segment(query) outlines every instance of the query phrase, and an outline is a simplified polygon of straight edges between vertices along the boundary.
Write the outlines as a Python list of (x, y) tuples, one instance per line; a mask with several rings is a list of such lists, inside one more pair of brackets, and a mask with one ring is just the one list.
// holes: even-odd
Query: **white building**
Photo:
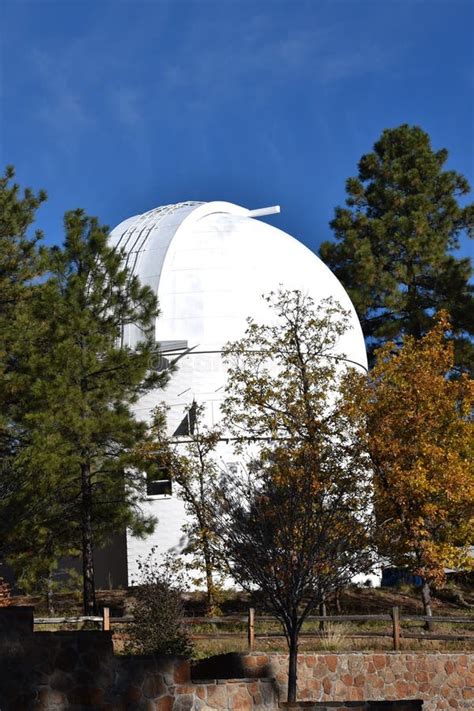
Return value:
[[(147, 420), (157, 403), (165, 401), (169, 407), (169, 434), (178, 433), (186, 409), (195, 401), (206, 406), (206, 417), (211, 425), (220, 419), (220, 403), (223, 397), (226, 375), (221, 359), (222, 345), (243, 336), (248, 315), (260, 323), (268, 320), (268, 308), (261, 295), (279, 287), (302, 290), (318, 301), (332, 295), (351, 315), (351, 328), (341, 340), (338, 349), (363, 370), (367, 365), (365, 345), (359, 322), (349, 298), (339, 281), (314, 253), (288, 234), (257, 219), (278, 209), (252, 211), (226, 202), (187, 202), (158, 208), (123, 221), (111, 233), (112, 243), (126, 251), (128, 265), (144, 284), (150, 285), (158, 297), (161, 314), (156, 323), (156, 336), (166, 356), (171, 359), (181, 356), (178, 369), (167, 388), (148, 394), (138, 405), (137, 414)], [(169, 482), (150, 482), (146, 508), (159, 518), (156, 532), (143, 542), (127, 535), (127, 562), (129, 582), (136, 577), (136, 560), (155, 546), (162, 553), (180, 550), (184, 544), (182, 526), (185, 519), (183, 505), (170, 489)], [(132, 347), (139, 337), (135, 327), (130, 327), (124, 337)], [(226, 465), (233, 464), (231, 449), (223, 447), (220, 454)]]

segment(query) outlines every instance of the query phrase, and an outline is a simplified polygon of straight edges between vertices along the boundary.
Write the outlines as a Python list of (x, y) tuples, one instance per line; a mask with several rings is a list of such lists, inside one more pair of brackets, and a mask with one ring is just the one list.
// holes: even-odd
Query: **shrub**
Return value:
[(166, 564), (159, 566), (154, 557), (154, 548), (145, 560), (140, 560), (138, 564), (140, 577), (135, 593), (135, 602), (132, 608), (134, 620), (129, 627), (129, 640), (126, 645), (126, 652), (134, 654), (147, 654), (191, 656), (193, 650), (193, 646), (187, 631), (183, 623), (184, 611), (182, 600), (182, 591), (183, 585), (182, 578)]

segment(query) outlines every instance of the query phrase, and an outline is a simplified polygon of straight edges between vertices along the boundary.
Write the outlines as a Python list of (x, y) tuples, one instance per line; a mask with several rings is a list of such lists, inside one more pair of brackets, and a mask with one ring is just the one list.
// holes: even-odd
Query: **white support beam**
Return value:
[(259, 209), (249, 210), (248, 216), (253, 218), (258, 217), (276, 214), (280, 213), (280, 206), (279, 205)]

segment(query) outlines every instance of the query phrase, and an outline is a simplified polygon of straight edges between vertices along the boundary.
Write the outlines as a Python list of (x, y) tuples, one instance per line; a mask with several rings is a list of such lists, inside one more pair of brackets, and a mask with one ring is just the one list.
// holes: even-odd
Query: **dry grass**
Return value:
[(321, 651), (339, 651), (347, 646), (347, 636), (350, 632), (350, 628), (345, 623), (336, 624), (326, 623), (324, 633), (324, 638), (314, 641), (314, 646), (321, 649)]
[[(331, 640), (303, 640), (299, 646), (300, 652), (372, 652), (393, 651), (391, 638), (360, 639), (356, 640), (345, 639), (343, 635), (337, 635)], [(401, 641), (401, 651), (444, 652), (474, 652), (474, 644), (470, 642), (451, 642), (431, 640), (410, 640)], [(196, 640), (194, 657), (199, 659), (215, 655), (233, 652), (247, 653), (248, 649), (246, 640)], [(257, 640), (254, 651), (265, 653), (278, 652), (287, 652), (286, 640)]]

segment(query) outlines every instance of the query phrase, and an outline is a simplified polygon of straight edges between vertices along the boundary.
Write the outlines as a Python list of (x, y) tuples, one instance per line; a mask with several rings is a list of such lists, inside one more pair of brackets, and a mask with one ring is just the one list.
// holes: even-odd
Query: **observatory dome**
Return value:
[[(338, 350), (363, 368), (367, 366), (365, 345), (360, 325), (350, 299), (339, 281), (317, 256), (301, 243), (286, 233), (255, 218), (252, 211), (227, 202), (185, 202), (155, 209), (123, 221), (111, 233), (112, 244), (125, 250), (127, 264), (141, 282), (150, 286), (158, 297), (161, 314), (156, 323), (156, 338), (162, 345), (165, 354), (193, 349), (189, 356), (199, 372), (204, 369), (203, 355), (210, 356), (206, 359), (214, 376), (208, 384), (202, 372), (182, 382), (183, 361), (170, 388), (159, 393), (160, 400), (164, 398), (173, 409), (176, 404), (182, 410), (185, 404), (194, 398), (201, 403), (208, 400), (210, 386), (215, 386), (214, 391), (225, 384), (219, 354), (223, 345), (242, 336), (249, 316), (258, 322), (266, 322), (269, 317), (268, 307), (261, 296), (281, 286), (307, 292), (316, 302), (331, 296), (351, 313), (351, 328), (340, 341)], [(125, 335), (126, 342), (132, 347), (141, 334), (131, 325)], [(176, 395), (186, 388), (190, 388), (184, 397)]]
[[(226, 202), (185, 202), (155, 209), (123, 221), (111, 233), (112, 244), (124, 250), (128, 267), (157, 294), (161, 313), (156, 323), (156, 339), (160, 342), (164, 356), (170, 360), (179, 359), (179, 366), (166, 388), (147, 395), (138, 403), (137, 414), (146, 420), (159, 402), (165, 401), (169, 408), (169, 434), (183, 435), (183, 412), (194, 402), (205, 405), (206, 417), (211, 426), (220, 419), (220, 406), (227, 376), (221, 360), (222, 345), (243, 336), (248, 316), (262, 324), (272, 317), (267, 304), (261, 297), (280, 286), (308, 293), (316, 302), (331, 296), (350, 312), (350, 327), (336, 348), (361, 369), (367, 366), (365, 345), (359, 321), (347, 293), (334, 275), (314, 253), (287, 233), (257, 219), (265, 210), (251, 210)], [(159, 531), (146, 548), (156, 544), (169, 550), (177, 547), (184, 518), (176, 509), (182, 504), (171, 495), (167, 511), (152, 508), (170, 492), (159, 487), (149, 489), (149, 505), (159, 518)], [(141, 336), (132, 325), (125, 334), (125, 340), (132, 347)], [(138, 543), (129, 542), (129, 571), (132, 557), (145, 553)], [(223, 453), (223, 459), (232, 455)]]

